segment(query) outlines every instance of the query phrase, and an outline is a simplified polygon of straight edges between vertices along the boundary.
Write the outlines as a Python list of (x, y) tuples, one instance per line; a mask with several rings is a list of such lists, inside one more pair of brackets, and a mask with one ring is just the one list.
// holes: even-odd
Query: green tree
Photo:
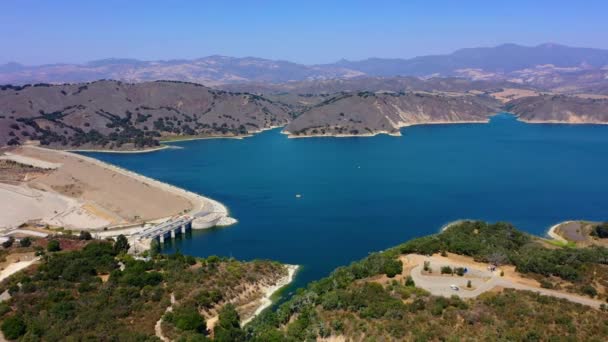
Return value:
[(20, 246), (23, 247), (27, 247), (31, 246), (32, 241), (31, 238), (27, 237), (26, 237), (20, 240)]
[(227, 304), (220, 310), (218, 322), (214, 330), (215, 340), (221, 342), (237, 342), (245, 340), (245, 332), (241, 329), (240, 324), (240, 318), (233, 304)]
[(204, 319), (198, 312), (194, 306), (186, 306), (177, 309), (173, 315), (172, 322), (173, 320), (174, 324), (178, 329), (186, 331), (194, 331), (200, 333), (205, 333), (205, 329), (206, 325)]
[(130, 247), (127, 238), (123, 235), (122, 234), (118, 236), (114, 245), (114, 249), (116, 253), (127, 253)]
[(10, 340), (14, 340), (18, 338), (26, 333), (27, 329), (26, 325), (22, 318), (18, 316), (12, 316), (5, 319), (0, 327), (5, 337)]
[(85, 231), (81, 231), (79, 235), (79, 239), (82, 240), (91, 240), (92, 238), (92, 236), (90, 232)]
[(155, 239), (151, 241), (149, 253), (150, 257), (154, 258), (155, 257), (160, 253), (161, 249), (160, 243)]
[(12, 236), (7, 239), (9, 240), (4, 241), (2, 244), (2, 246), (6, 249), (10, 248), (13, 244), (15, 240)]
[(51, 240), (48, 242), (47, 249), (50, 252), (56, 252), (61, 250), (60, 244), (59, 241), (55, 240)]
[(608, 238), (608, 222), (605, 222), (601, 224), (596, 226), (592, 231), (592, 235), (596, 236), (600, 238)]

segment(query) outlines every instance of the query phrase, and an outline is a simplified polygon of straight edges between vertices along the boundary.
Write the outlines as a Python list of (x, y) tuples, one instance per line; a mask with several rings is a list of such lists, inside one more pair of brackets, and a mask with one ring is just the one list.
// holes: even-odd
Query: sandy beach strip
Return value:
[(571, 220), (569, 221), (564, 221), (552, 226), (548, 231), (547, 234), (548, 236), (557, 241), (563, 242), (565, 243), (569, 242), (567, 240), (557, 233), (557, 229), (561, 226), (568, 223), (575, 222)]
[(278, 280), (278, 281), (275, 285), (267, 287), (263, 289), (263, 296), (260, 300), (260, 303), (253, 314), (245, 319), (241, 322), (242, 326), (247, 324), (266, 309), (272, 305), (272, 296), (278, 291), (288, 285), (292, 282), (296, 274), (299, 267), (298, 265), (285, 265), (289, 274)]

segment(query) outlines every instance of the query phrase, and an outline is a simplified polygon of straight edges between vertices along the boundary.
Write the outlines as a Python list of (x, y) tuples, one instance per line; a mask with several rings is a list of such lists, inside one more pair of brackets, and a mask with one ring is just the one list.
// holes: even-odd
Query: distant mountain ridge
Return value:
[(390, 77), (394, 76), (441, 77), (455, 76), (472, 79), (516, 81), (524, 84), (533, 83), (536, 75), (562, 76), (577, 73), (600, 73), (608, 71), (608, 50), (571, 47), (555, 44), (546, 44), (530, 47), (513, 44), (504, 44), (495, 47), (467, 48), (458, 50), (450, 54), (423, 56), (407, 59), (371, 58), (359, 61), (341, 60), (335, 63), (315, 65), (305, 65), (287, 61), (248, 57), (240, 58), (215, 55), (191, 60), (180, 59), (163, 61), (142, 61), (134, 59), (110, 58), (79, 64), (53, 64), (37, 66), (26, 66), (16, 63), (0, 64), (0, 84), (53, 83), (73, 83), (109, 79), (131, 82), (141, 82), (159, 80), (171, 80), (195, 82), (213, 86), (217, 85), (253, 82), (274, 83), (284, 83), (296, 81), (338, 79), (349, 79), (359, 77)]

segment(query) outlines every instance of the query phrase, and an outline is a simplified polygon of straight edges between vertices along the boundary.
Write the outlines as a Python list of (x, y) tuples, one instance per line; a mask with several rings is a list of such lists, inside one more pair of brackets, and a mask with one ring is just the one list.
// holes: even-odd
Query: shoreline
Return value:
[[(199, 137), (193, 136), (171, 139), (160, 139), (161, 146), (157, 147), (137, 150), (121, 150), (99, 149), (50, 149), (57, 151), (72, 152), (95, 153), (110, 153), (127, 154), (148, 153), (180, 147), (170, 144), (186, 141), (218, 139), (231, 139), (240, 140), (252, 137), (265, 131), (288, 126), (287, 125), (273, 126), (264, 128), (254, 131), (252, 131), (245, 135), (227, 136), (203, 136)], [(414, 126), (435, 125), (474, 124), (486, 124), (490, 122), (489, 117), (487, 120), (447, 121), (417, 122), (419, 123), (405, 123), (397, 125), (397, 132), (381, 131), (377, 131), (372, 133), (356, 134), (328, 134), (306, 135), (295, 135), (289, 131), (281, 130), (281, 134), (287, 135), (288, 139), (309, 138), (340, 138), (363, 137), (372, 137), (380, 135), (387, 135), (397, 137), (402, 137), (401, 129)], [(522, 119), (519, 115), (512, 113), (507, 113), (515, 116), (517, 121), (529, 124), (571, 125), (608, 125), (608, 122), (575, 122), (556, 120), (534, 120)]]
[(167, 145), (163, 145), (158, 147), (138, 150), (114, 150), (92, 149), (78, 149), (58, 150), (55, 151), (61, 151), (75, 153), (81, 152), (88, 153), (109, 153), (126, 154), (145, 153), (149, 153), (171, 148), (171, 147)]
[(288, 274), (282, 278), (278, 280), (276, 284), (268, 287), (264, 289), (264, 296), (260, 300), (260, 305), (256, 309), (252, 316), (245, 319), (240, 323), (244, 326), (250, 322), (256, 317), (260, 314), (266, 309), (271, 306), (273, 302), (271, 298), (276, 293), (283, 288), (292, 283), (298, 270), (300, 266), (298, 265), (293, 265), (285, 264)]
[(443, 225), (440, 229), (440, 233), (445, 231), (450, 228), (461, 223), (468, 222), (472, 222), (476, 220), (468, 219), (457, 219), (459, 220), (452, 221), (448, 223)]
[(608, 125), (608, 122), (573, 122), (557, 120), (534, 120), (522, 119), (518, 116), (516, 115), (518, 121), (523, 122), (529, 124), (541, 124), (562, 125), (600, 125), (605, 126), (603, 125)]
[[(91, 157), (75, 153), (69, 151), (48, 149), (36, 146), (28, 146), (28, 148), (38, 149), (45, 151), (49, 150), (53, 152), (78, 158), (105, 169), (118, 173), (136, 180), (153, 187), (172, 194), (183, 197), (192, 203), (192, 208), (186, 213), (192, 215), (204, 210), (207, 205), (211, 205), (211, 213), (215, 213), (219, 216), (217, 222), (217, 226), (225, 226), (235, 224), (237, 220), (230, 217), (228, 208), (221, 203), (208, 197), (174, 186), (120, 167), (99, 160)], [(160, 217), (154, 220), (161, 220), (166, 219), (166, 217)], [(115, 226), (112, 228), (119, 228), (122, 226)], [(128, 226), (134, 225), (130, 223)]]
[(490, 119), (482, 121), (471, 121), (473, 120), (465, 121), (438, 121), (415, 123), (405, 123), (397, 125), (396, 129), (398, 130), (397, 132), (381, 131), (377, 131), (372, 133), (356, 134), (338, 134), (332, 135), (328, 134), (320, 135), (294, 135), (288, 131), (283, 131), (280, 133), (287, 135), (288, 138), (317, 138), (326, 137), (330, 138), (359, 137), (373, 137), (379, 135), (387, 135), (397, 137), (403, 136), (400, 129), (414, 126), (435, 125), (469, 124), (488, 124)]
[(566, 243), (569, 241), (557, 233), (557, 229), (561, 226), (568, 223), (575, 222), (575, 220), (566, 220), (568, 221), (563, 221), (556, 224), (550, 227), (546, 234), (548, 236), (552, 239), (558, 241)]

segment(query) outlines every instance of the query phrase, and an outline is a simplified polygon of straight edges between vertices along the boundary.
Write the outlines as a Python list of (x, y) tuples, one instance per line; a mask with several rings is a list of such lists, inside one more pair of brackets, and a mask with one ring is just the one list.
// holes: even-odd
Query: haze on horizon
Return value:
[(422, 55), (449, 53), (460, 48), (499, 45), (505, 43), (533, 45), (549, 42), (572, 46), (608, 48), (604, 35), (608, 30), (608, 23), (605, 19), (608, 3), (601, 1), (585, 1), (584, 5), (543, 0), (533, 2), (519, 0), (497, 3), (477, 0), (462, 2), (444, 0), (403, 2), (383, 0), (372, 3), (367, 1), (308, 1), (295, 4), (282, 1), (238, 1), (224, 2), (190, 1), (122, 1), (112, 0), (100, 2), (23, 0), (18, 2), (6, 1), (0, 3), (0, 20), (5, 24), (0, 39), (0, 63), (15, 62), (30, 65), (57, 63), (78, 63), (107, 58), (131, 58), (145, 60), (191, 59), (210, 55), (247, 56), (285, 60), (307, 64), (331, 63), (340, 59), (359, 60), (371, 57), (406, 58)]

